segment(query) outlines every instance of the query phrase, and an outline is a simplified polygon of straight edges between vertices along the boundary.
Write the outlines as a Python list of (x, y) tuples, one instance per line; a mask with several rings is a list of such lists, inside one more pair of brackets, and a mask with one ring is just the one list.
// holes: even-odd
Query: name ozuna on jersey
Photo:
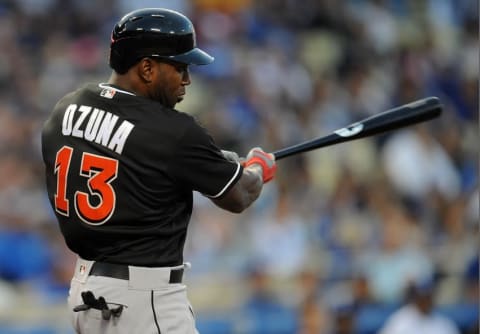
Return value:
[(119, 117), (109, 112), (96, 108), (90, 106), (82, 105), (78, 107), (76, 104), (70, 104), (66, 109), (63, 117), (62, 128), (62, 134), (65, 136), (71, 136), (85, 139), (90, 142), (94, 142), (103, 146), (119, 154), (121, 154), (126, 141), (134, 126), (130, 121), (123, 120), (118, 127), (115, 127)]

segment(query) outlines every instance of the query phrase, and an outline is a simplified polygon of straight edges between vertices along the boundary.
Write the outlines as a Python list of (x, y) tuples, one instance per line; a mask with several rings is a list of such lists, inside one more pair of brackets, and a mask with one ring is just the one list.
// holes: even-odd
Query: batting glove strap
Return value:
[(263, 182), (266, 183), (273, 179), (275, 175), (277, 167), (273, 155), (269, 153), (264, 152), (258, 149), (252, 149), (249, 153), (244, 164), (244, 168), (254, 164), (259, 164), (262, 168), (262, 174)]

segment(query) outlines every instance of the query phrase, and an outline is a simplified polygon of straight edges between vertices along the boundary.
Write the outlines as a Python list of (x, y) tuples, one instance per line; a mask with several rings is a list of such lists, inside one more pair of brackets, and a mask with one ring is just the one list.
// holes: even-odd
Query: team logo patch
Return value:
[(103, 97), (110, 99), (112, 99), (116, 93), (116, 90), (115, 90), (111, 88), (105, 88), (101, 91), (100, 95)]

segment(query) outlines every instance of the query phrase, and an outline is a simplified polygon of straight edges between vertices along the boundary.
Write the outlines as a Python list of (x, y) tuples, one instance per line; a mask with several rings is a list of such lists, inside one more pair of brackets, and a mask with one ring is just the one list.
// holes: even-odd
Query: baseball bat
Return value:
[(328, 135), (308, 140), (307, 141), (272, 152), (276, 160), (282, 159), (289, 156), (340, 143), (354, 140), (393, 130), (430, 120), (439, 116), (443, 110), (443, 106), (437, 97), (432, 96), (418, 100), (412, 102), (374, 115), (365, 119), (351, 124), (346, 127), (339, 129)]

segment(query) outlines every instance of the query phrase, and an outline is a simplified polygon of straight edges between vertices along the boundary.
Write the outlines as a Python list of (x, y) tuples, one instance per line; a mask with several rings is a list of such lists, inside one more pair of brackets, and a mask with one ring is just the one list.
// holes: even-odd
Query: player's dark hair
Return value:
[(109, 60), (109, 64), (112, 69), (119, 74), (124, 74), (133, 66), (141, 59), (138, 59), (133, 57), (129, 57), (125, 55), (116, 48), (111, 48)]

